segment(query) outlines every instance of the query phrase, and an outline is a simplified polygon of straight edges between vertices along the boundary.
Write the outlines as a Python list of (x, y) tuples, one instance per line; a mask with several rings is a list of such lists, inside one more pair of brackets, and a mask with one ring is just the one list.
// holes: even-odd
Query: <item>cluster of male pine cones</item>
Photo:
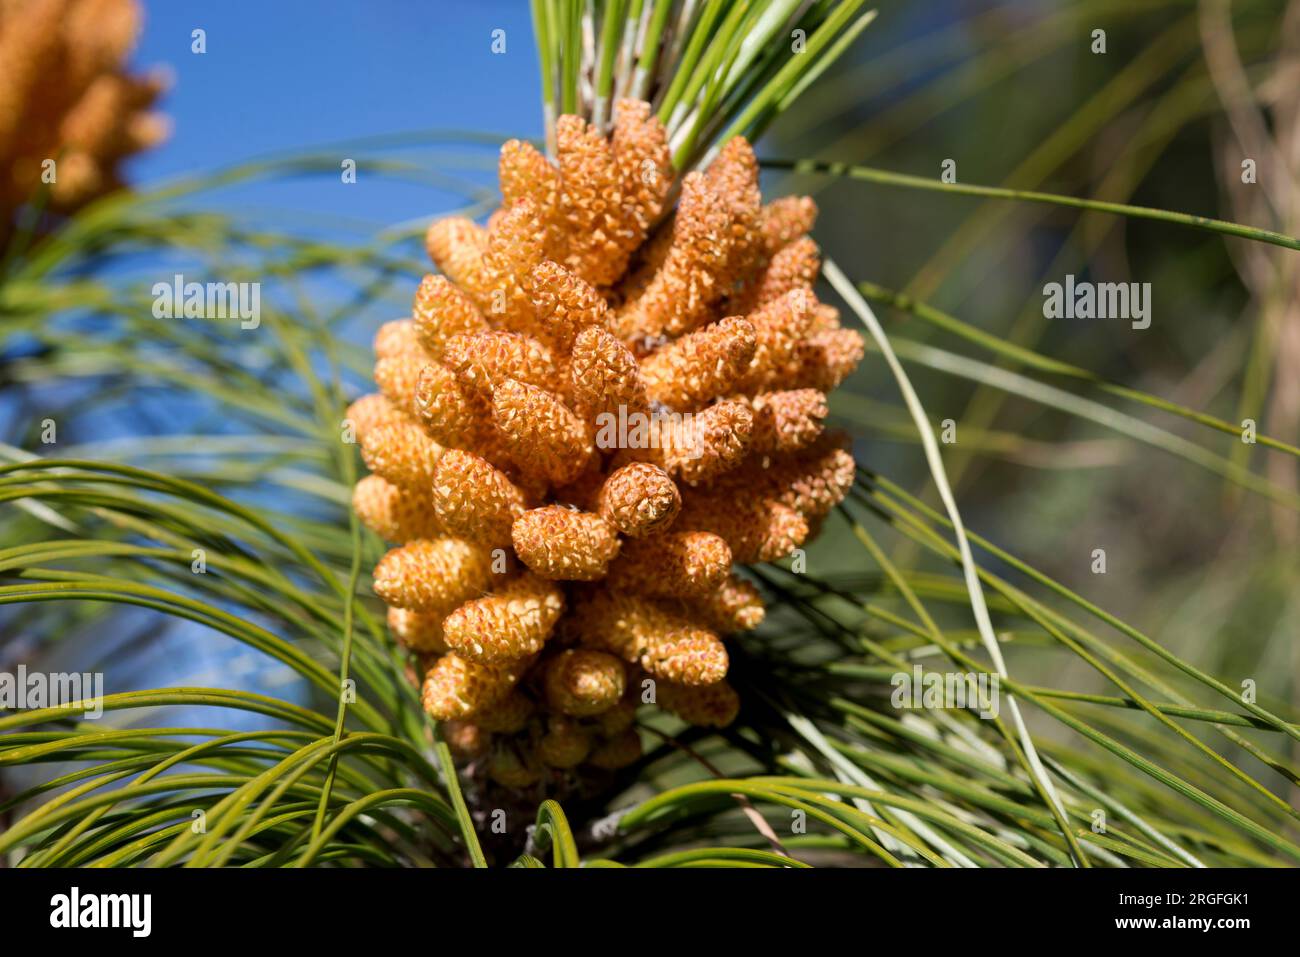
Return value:
[(48, 185), (50, 207), (67, 213), (120, 186), (117, 166), (124, 157), (162, 142), (169, 130), (165, 118), (149, 109), (165, 86), (161, 75), (133, 76), (123, 71), (124, 64), (135, 44), (141, 17), (135, 0), (0, 0), (0, 178), (0, 239), (12, 223), (14, 211)]
[[(374, 592), (387, 603), (392, 635), (420, 662), (423, 707), (439, 722), (454, 752), (506, 788), (525, 788), (630, 765), (642, 754), (635, 709), (650, 700), (693, 725), (725, 727), (739, 711), (723, 636), (755, 628), (765, 615), (759, 591), (732, 566), (777, 560), (805, 544), (852, 484), (855, 466), (843, 437), (823, 430), (827, 396), (861, 360), (865, 342), (812, 294), (820, 258), (809, 237), (816, 206), (806, 197), (761, 204), (756, 157), (744, 138), (731, 139), (706, 169), (683, 176), (675, 212), (667, 208), (675, 182), (664, 130), (643, 101), (623, 101), (608, 139), (577, 115), (558, 119), (556, 165), (524, 141), (502, 147), (499, 174), (504, 203), (483, 228), (464, 218), (441, 219), (429, 229), (426, 248), (441, 274), (423, 277), (409, 318), (384, 325), (375, 339), (377, 393), (355, 401), (347, 415), (371, 472), (355, 488), (353, 507), (365, 525), (395, 544), (374, 570)], [(610, 423), (640, 423), (634, 440)]]

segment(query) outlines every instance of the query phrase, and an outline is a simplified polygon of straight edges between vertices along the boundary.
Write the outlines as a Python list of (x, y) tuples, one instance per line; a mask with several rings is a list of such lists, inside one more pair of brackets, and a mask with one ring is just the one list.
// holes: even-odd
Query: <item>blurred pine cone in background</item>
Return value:
[(131, 76), (123, 69), (140, 29), (140, 10), (134, 0), (0, 0), (0, 240), (13, 223), (15, 211), (48, 188), (47, 205), (58, 212), (71, 212), (121, 185), (117, 166), (124, 157), (156, 145), (166, 137), (169, 127), (163, 115), (149, 110), (166, 83), (161, 75)]
[(628, 765), (642, 753), (633, 714), (648, 699), (692, 724), (721, 727), (735, 719), (740, 701), (728, 682), (725, 635), (757, 627), (764, 615), (760, 593), (732, 566), (780, 559), (806, 543), (854, 481), (854, 464), (843, 437), (823, 431), (827, 396), (863, 357), (864, 341), (813, 295), (819, 253), (808, 236), (816, 209), (806, 197), (761, 204), (756, 159), (744, 138), (732, 139), (705, 170), (684, 175), (675, 213), (664, 216), (675, 183), (665, 133), (644, 102), (624, 101), (608, 139), (576, 115), (559, 119), (556, 164), (520, 140), (504, 144), (499, 171), (504, 204), (484, 228), (462, 217), (439, 220), (427, 233), (428, 252), (442, 274), (423, 278), (409, 319), (386, 324), (375, 338), (377, 395), (362, 397), (348, 412), (370, 474), (355, 487), (354, 508), (367, 527), (396, 544), (375, 569), (374, 590), (388, 605), (391, 632), (421, 662), (424, 708), (443, 725), (450, 746), (505, 788), (549, 787), (577, 769), (606, 770)]

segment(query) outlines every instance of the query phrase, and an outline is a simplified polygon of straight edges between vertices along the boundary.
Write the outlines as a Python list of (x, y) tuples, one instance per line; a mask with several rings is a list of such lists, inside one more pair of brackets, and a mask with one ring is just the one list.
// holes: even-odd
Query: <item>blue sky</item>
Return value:
[[(141, 185), (278, 151), (303, 149), (350, 138), (422, 129), (469, 129), (535, 137), (541, 133), (536, 53), (531, 34), (528, 4), (522, 0), (368, 0), (344, 4), (291, 0), (144, 0), (145, 24), (133, 61), (136, 67), (165, 66), (174, 81), (161, 106), (174, 124), (169, 142), (132, 162), (130, 177)], [(427, 188), (415, 209), (410, 189), (366, 177), (361, 169), (357, 189), (339, 190), (337, 178), (321, 177), (312, 182), (264, 184), (239, 190), (238, 203), (307, 209), (389, 223), (433, 212)], [(194, 29), (206, 30), (207, 53), (190, 52)], [(491, 52), (492, 30), (505, 30), (506, 53)]]

